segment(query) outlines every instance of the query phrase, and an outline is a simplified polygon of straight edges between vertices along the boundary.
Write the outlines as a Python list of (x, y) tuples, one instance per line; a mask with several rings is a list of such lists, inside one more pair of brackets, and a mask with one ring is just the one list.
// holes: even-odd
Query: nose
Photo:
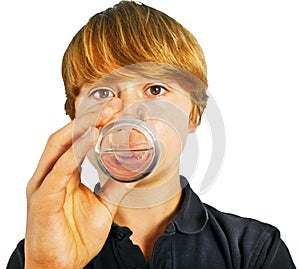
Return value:
[(122, 111), (121, 116), (124, 117), (129, 117), (136, 118), (142, 120), (143, 120), (148, 116), (150, 111), (148, 107), (147, 106), (146, 101), (142, 98), (136, 95), (129, 94), (124, 92), (122, 92), (122, 94), (118, 97), (121, 99), (122, 103)]
[(145, 104), (140, 100), (131, 100), (130, 102), (126, 102), (123, 107), (122, 116), (136, 118), (141, 120), (145, 120), (149, 114), (149, 110)]

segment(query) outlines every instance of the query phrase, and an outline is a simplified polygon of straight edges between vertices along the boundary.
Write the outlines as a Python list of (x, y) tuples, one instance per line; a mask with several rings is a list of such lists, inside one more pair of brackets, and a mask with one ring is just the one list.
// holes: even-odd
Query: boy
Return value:
[[(72, 121), (50, 137), (37, 168), (27, 187), (28, 211), (25, 241), (21, 241), (9, 261), (8, 268), (150, 268), (295, 268), (286, 247), (280, 238), (278, 230), (270, 225), (220, 212), (210, 206), (202, 204), (185, 179), (179, 175), (180, 156), (187, 134), (194, 131), (200, 122), (207, 98), (205, 91), (207, 87), (206, 66), (202, 50), (194, 37), (176, 21), (162, 13), (139, 3), (123, 1), (112, 8), (95, 15), (74, 37), (64, 56), (62, 70), (67, 95), (66, 110)], [(155, 131), (161, 146), (159, 161), (153, 171), (139, 182), (122, 183), (108, 178), (99, 170), (101, 188), (96, 195), (80, 183), (80, 165), (87, 154), (97, 168), (92, 149), (103, 127), (127, 113), (132, 114), (149, 125)], [(130, 133), (130, 143), (134, 148), (146, 143), (138, 132)], [(115, 168), (123, 168), (116, 161)], [(121, 154), (119, 158), (128, 160)]]

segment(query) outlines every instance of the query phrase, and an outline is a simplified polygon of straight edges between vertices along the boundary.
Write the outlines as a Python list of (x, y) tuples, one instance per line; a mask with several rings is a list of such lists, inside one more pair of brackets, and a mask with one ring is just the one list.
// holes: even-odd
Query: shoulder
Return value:
[(222, 248), (226, 250), (229, 256), (234, 257), (233, 263), (238, 260), (243, 263), (245, 268), (261, 268), (261, 266), (270, 266), (262, 268), (295, 268), (294, 266), (288, 249), (280, 237), (280, 231), (272, 225), (252, 218), (243, 217), (230, 213), (222, 212), (211, 206), (206, 204), (204, 204), (207, 211), (208, 219), (207, 228), (217, 237)]
[(183, 242), (185, 242), (185, 254), (196, 253), (200, 263), (205, 263), (206, 268), (214, 264), (226, 264), (228, 268), (280, 268), (291, 269), (295, 267), (287, 247), (281, 239), (279, 230), (272, 225), (252, 218), (243, 217), (230, 213), (222, 212), (211, 206), (202, 202), (197, 194), (193, 192), (188, 183), (186, 183), (183, 193), (183, 200), (182, 207), (174, 221), (175, 226), (178, 231), (178, 245), (180, 249), (179, 253), (182, 249)]
[(25, 259), (24, 254), (24, 239), (18, 243), (16, 248), (12, 254), (9, 260), (7, 267), (7, 269), (23, 269), (24, 267), (24, 263)]
[(226, 213), (219, 210), (209, 205), (204, 204), (205, 208), (206, 208), (210, 224), (216, 228), (220, 229), (225, 232), (229, 235), (236, 237), (244, 237), (248, 234), (250, 234), (252, 238), (267, 238), (270, 236), (280, 236), (279, 230), (274, 226), (270, 224), (262, 222), (258, 220), (252, 218), (239, 216), (231, 213)]

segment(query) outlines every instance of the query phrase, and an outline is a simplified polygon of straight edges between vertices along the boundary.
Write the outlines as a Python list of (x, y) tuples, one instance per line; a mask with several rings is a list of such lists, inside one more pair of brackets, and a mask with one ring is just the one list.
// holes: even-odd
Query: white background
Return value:
[[(300, 23), (299, 6), (296, 0), (274, 1), (261, 0), (243, 1), (234, 0), (198, 1), (193, 0), (177, 1), (146, 0), (143, 2), (165, 12), (179, 21), (197, 37), (205, 52), (209, 73), (209, 89), (216, 100), (223, 116), (226, 132), (226, 153), (222, 169), (217, 180), (211, 189), (201, 196), (202, 200), (223, 211), (258, 219), (272, 224), (280, 229), (283, 238), (290, 250), (296, 265), (300, 266), (299, 243), (300, 239), (299, 200), (299, 186), (300, 174), (299, 170), (300, 134), (299, 122), (300, 110), (300, 85), (299, 78), (300, 54), (299, 27)], [(64, 89), (60, 74), (61, 58), (70, 40), (83, 24), (94, 14), (112, 5), (118, 1), (61, 1), (14, 0), (1, 2), (0, 11), (1, 28), (0, 59), (1, 90), (0, 95), (1, 137), (0, 141), (1, 157), (1, 173), (0, 204), (1, 208), (0, 251), (0, 268), (5, 268), (9, 257), (16, 245), (24, 236), (26, 217), (25, 187), (33, 172), (49, 135), (69, 121), (68, 117), (64, 115)], [(201, 156), (198, 169), (192, 181), (193, 188), (198, 192), (206, 162), (210, 136), (207, 124), (205, 121), (198, 131)]]

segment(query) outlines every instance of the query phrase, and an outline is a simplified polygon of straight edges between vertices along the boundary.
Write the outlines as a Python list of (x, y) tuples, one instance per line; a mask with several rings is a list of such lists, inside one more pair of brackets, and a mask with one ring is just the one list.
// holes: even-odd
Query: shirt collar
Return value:
[(178, 231), (187, 234), (192, 234), (201, 232), (205, 227), (208, 220), (208, 214), (206, 209), (204, 205), (201, 201), (199, 197), (194, 193), (185, 177), (181, 176), (180, 178), (182, 187), (183, 188), (182, 193), (182, 205), (180, 210), (172, 222), (176, 227)]

